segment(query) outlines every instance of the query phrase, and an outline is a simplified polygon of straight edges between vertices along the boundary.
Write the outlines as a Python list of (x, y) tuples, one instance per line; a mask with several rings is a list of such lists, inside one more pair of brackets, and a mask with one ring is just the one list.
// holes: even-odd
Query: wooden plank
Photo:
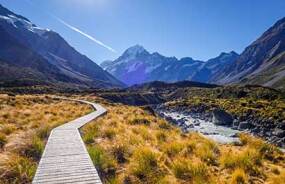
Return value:
[(84, 103), (94, 106), (93, 107), (96, 111), (81, 117), (70, 122), (53, 129), (48, 139), (44, 152), (40, 161), (35, 175), (32, 184), (49, 184), (72, 183), (86, 183), (100, 184), (102, 183), (95, 167), (94, 166), (80, 135), (79, 130), (82, 126), (94, 119), (106, 113), (106, 109), (99, 105), (86, 101), (78, 100), (74, 100)]

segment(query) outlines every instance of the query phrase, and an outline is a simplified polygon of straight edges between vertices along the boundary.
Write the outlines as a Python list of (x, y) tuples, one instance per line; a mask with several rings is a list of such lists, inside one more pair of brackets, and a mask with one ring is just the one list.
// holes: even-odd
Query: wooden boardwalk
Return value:
[(96, 111), (79, 118), (53, 129), (50, 135), (40, 162), (33, 180), (33, 184), (66, 184), (70, 183), (87, 184), (101, 184), (101, 181), (84, 144), (82, 140), (78, 129), (87, 123), (105, 113), (107, 111), (102, 106), (90, 102), (79, 100), (75, 100), (80, 102), (89, 104), (93, 106), (96, 110)]

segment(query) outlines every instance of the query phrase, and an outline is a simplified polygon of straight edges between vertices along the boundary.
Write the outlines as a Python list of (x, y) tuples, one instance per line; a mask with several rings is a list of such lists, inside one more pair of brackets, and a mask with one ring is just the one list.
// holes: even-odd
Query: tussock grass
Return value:
[(113, 177), (115, 173), (116, 162), (112, 155), (106, 153), (106, 152), (102, 147), (98, 146), (94, 147), (88, 147), (88, 151), (91, 158), (93, 162), (96, 167), (100, 172), (100, 175), (103, 177)]
[(1, 178), (1, 182), (6, 183), (20, 183), (22, 184), (27, 183), (31, 183), (33, 177), (36, 171), (36, 163), (28, 158), (16, 155), (10, 155), (8, 159), (0, 168)]
[(247, 176), (244, 170), (239, 168), (237, 168), (233, 173), (231, 177), (231, 182), (229, 183), (234, 184), (244, 184), (248, 183), (248, 182)]
[(237, 154), (230, 152), (223, 154), (221, 158), (221, 164), (224, 168), (228, 168), (232, 169), (241, 168), (246, 172), (256, 175), (260, 173), (259, 168), (260, 167), (262, 163), (262, 159), (260, 155), (256, 150), (248, 148), (248, 149), (243, 150), (242, 152)]
[(153, 183), (159, 181), (164, 174), (162, 170), (160, 169), (159, 164), (159, 155), (154, 151), (147, 147), (139, 147), (134, 153), (131, 159), (130, 166), (130, 174), (133, 175), (141, 181), (143, 181)]
[[(159, 117), (154, 116), (141, 108), (118, 104), (109, 104), (104, 101), (98, 101), (108, 109), (107, 115), (101, 117), (83, 128), (82, 133), (84, 137), (89, 137), (85, 140), (88, 145), (90, 154), (93, 159), (95, 164), (98, 163), (97, 167), (104, 183), (145, 183), (149, 184), (164, 183), (174, 184), (179, 183), (188, 183), (192, 184), (203, 183), (251, 183), (255, 184), (264, 183), (275, 180), (280, 182), (281, 173), (285, 167), (284, 154), (280, 153), (275, 147), (268, 144), (261, 140), (245, 134), (240, 135), (242, 143), (239, 145), (221, 145), (210, 140), (199, 134), (194, 132), (185, 134), (178, 129)], [(115, 132), (115, 136), (105, 136), (110, 131)], [(273, 170), (277, 166), (280, 174), (276, 174)]]
[(52, 128), (81, 116), (91, 111), (92, 110), (90, 106), (76, 102), (54, 99), (48, 96), (38, 95), (18, 95), (16, 96), (0, 95), (0, 173), (0, 183), (30, 183), (42, 154), (48, 137)]
[(208, 168), (207, 167), (205, 163), (195, 161), (187, 159), (183, 158), (185, 159), (179, 159), (175, 160), (172, 169), (173, 171), (175, 176), (179, 179), (185, 180), (187, 181), (191, 181), (195, 183), (205, 183), (209, 182)]

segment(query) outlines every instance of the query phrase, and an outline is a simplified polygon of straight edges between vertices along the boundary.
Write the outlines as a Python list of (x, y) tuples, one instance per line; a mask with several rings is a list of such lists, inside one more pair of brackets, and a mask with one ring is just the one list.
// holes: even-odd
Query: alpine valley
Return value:
[(228, 53), (222, 53), (215, 58), (204, 61), (195, 60), (189, 57), (178, 59), (175, 57), (166, 57), (156, 52), (154, 53), (150, 53), (140, 45), (136, 45), (128, 49), (117, 59), (113, 61), (105, 61), (100, 66), (128, 85), (138, 84), (146, 82), (155, 81), (175, 82), (183, 80), (188, 80), (208, 83), (225, 84), (245, 84), (260, 85), (277, 88), (285, 88), (285, 17), (277, 22), (270, 28), (259, 38), (246, 48), (240, 55), (232, 51)]

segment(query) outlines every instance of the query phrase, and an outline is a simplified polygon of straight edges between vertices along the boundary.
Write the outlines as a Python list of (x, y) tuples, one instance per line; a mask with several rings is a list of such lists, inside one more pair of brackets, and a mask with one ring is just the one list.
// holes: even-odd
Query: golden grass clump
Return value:
[(222, 145), (206, 138), (198, 133), (183, 133), (178, 129), (164, 120), (145, 111), (141, 108), (118, 104), (111, 105), (104, 103), (108, 111), (107, 115), (101, 117), (83, 128), (82, 132), (89, 149), (88, 149), (93, 161), (98, 169), (104, 183), (145, 183), (149, 184), (160, 183), (168, 183), (172, 184), (181, 183), (188, 183), (192, 184), (203, 183), (251, 183), (255, 184), (264, 183), (275, 180), (281, 181), (280, 176), (271, 168), (278, 167), (281, 174), (285, 166), (284, 155), (278, 151), (275, 147), (268, 144), (261, 140), (245, 134), (241, 135), (241, 144), (237, 145), (226, 144)]
[(244, 184), (248, 183), (247, 175), (246, 174), (244, 170), (239, 168), (235, 169), (231, 177), (231, 182), (229, 183), (234, 184)]
[(27, 183), (31, 183), (31, 182), (36, 171), (36, 168), (37, 164), (32, 160), (26, 157), (21, 156), (17, 155), (10, 155), (5, 163), (0, 167), (1, 179), (0, 181), (4, 183)]
[(159, 165), (159, 157), (158, 153), (147, 147), (139, 147), (134, 153), (132, 157), (131, 156), (130, 167), (130, 174), (134, 176), (139, 180), (142, 182), (155, 183), (159, 181), (164, 175), (163, 171)]
[(179, 159), (175, 160), (172, 169), (173, 171), (175, 176), (180, 179), (187, 181), (190, 181), (194, 183), (207, 183), (209, 180), (208, 169), (205, 163), (188, 159), (182, 158), (184, 159)]
[(223, 154), (222, 155), (220, 159), (221, 165), (225, 168), (234, 169), (238, 168), (242, 168), (244, 171), (255, 175), (260, 173), (259, 168), (262, 164), (262, 159), (259, 153), (254, 149), (246, 148), (248, 149), (246, 149), (239, 153), (228, 152)]
[(90, 106), (76, 102), (61, 100), (42, 95), (18, 95), (16, 96), (0, 95), (0, 159), (1, 163), (0, 170), (0, 183), (30, 183), (45, 146), (46, 142), (51, 130), (55, 127), (72, 120), (85, 114), (93, 110)]

